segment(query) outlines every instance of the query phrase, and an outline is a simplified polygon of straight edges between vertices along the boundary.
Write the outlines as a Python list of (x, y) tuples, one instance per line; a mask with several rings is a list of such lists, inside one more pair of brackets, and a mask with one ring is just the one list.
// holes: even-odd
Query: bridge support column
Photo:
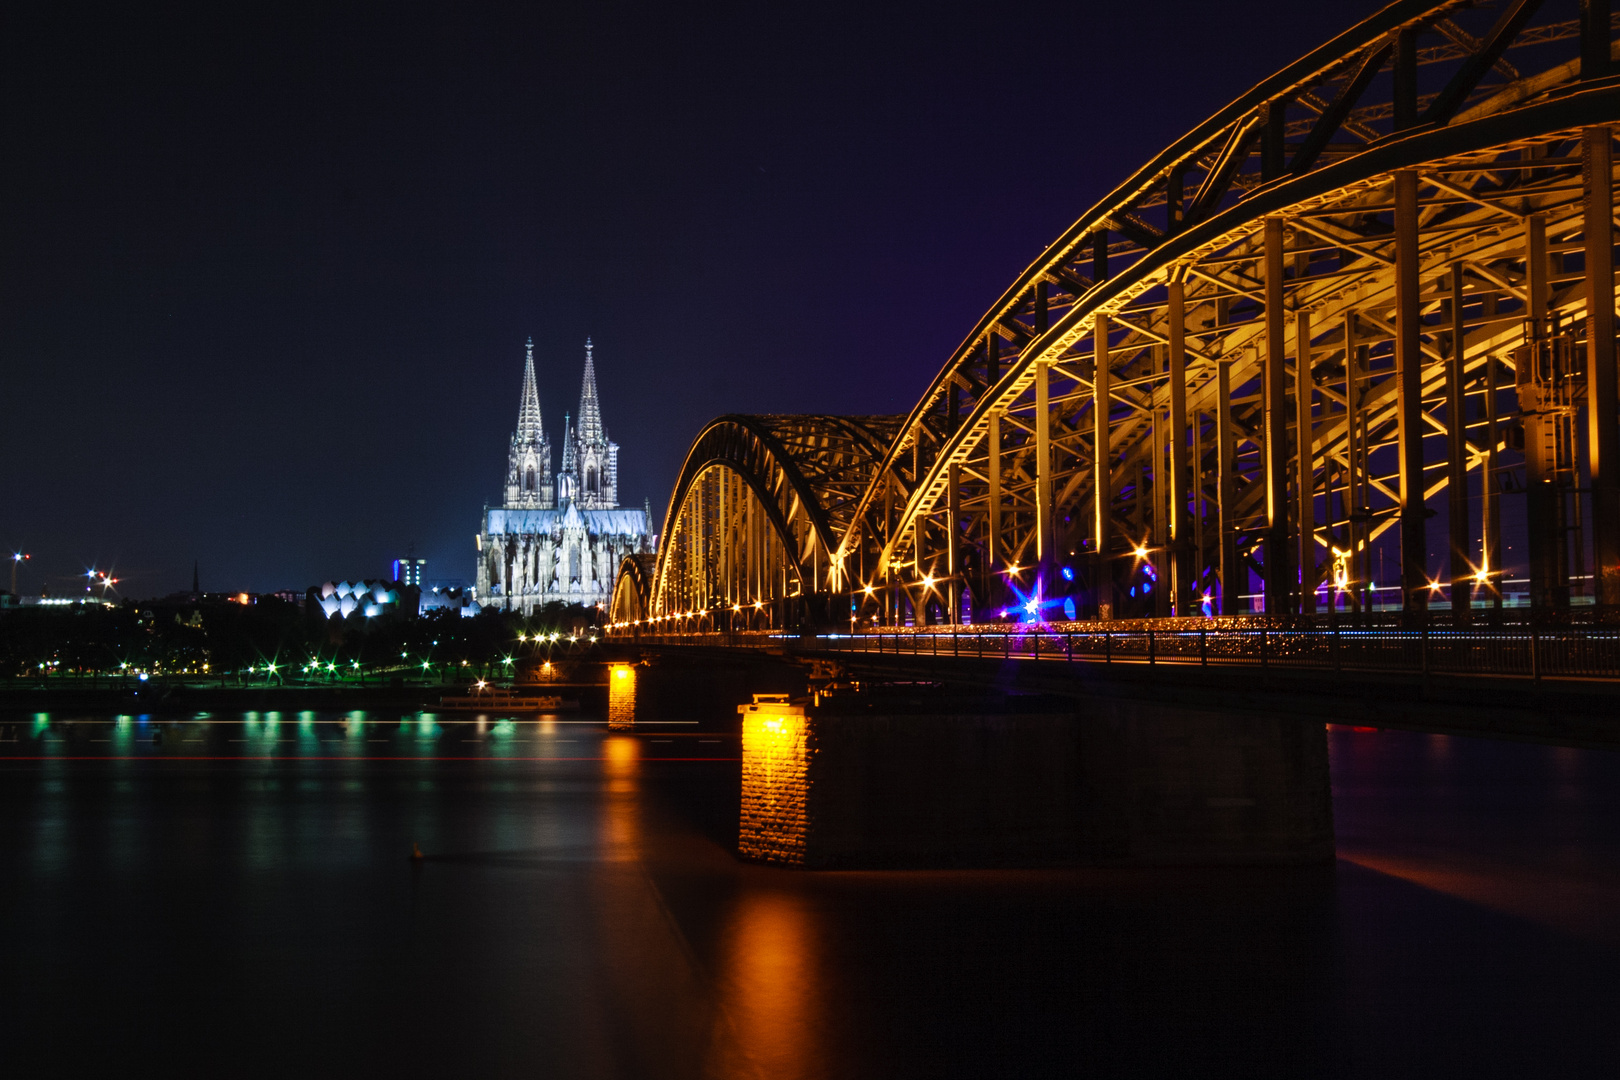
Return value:
[(1313, 409), (1314, 386), (1311, 355), (1311, 314), (1302, 309), (1296, 316), (1296, 378), (1295, 382), (1296, 486), (1299, 587), (1299, 610), (1306, 615), (1315, 613), (1315, 594), (1318, 581), (1314, 510), (1315, 503)]
[[(985, 579), (988, 584), (1001, 569), (1005, 554), (1002, 549), (1001, 416), (1000, 411), (993, 411), (989, 417), (986, 445), (989, 507), (986, 528), (986, 556)], [(987, 335), (985, 343), (987, 382), (992, 388), (1000, 379), (998, 338), (994, 333)], [(990, 597), (985, 597), (985, 603), (993, 602)]]
[(910, 700), (864, 695), (822, 697), (817, 705), (764, 694), (742, 707), (743, 749), (739, 852), (744, 859), (807, 867), (970, 867), (1055, 864), (1176, 865), (1320, 863), (1333, 859), (1333, 834), (1325, 731), (1321, 721), (1253, 710), (1224, 711), (1102, 697), (1080, 704), (1044, 698), (975, 700), (958, 692)]
[(1036, 537), (1036, 596), (1044, 599), (1049, 587), (1055, 553), (1052, 495), (1052, 460), (1050, 436), (1049, 365), (1046, 361), (1036, 361), (1035, 369)]
[(948, 465), (947, 480), (947, 575), (946, 580), (948, 620), (953, 626), (962, 623), (962, 591), (959, 528), (960, 512), (960, 465)]
[(1457, 263), (1451, 268), (1450, 283), (1451, 348), (1447, 366), (1448, 506), (1450, 546), (1449, 560), (1451, 604), (1454, 623), (1467, 623), (1471, 614), (1472, 570), (1469, 559), (1469, 535), (1466, 444), (1466, 417), (1463, 387), (1465, 378), (1466, 336), (1464, 313), (1464, 273), (1462, 263)]
[[(1608, 127), (1597, 127), (1583, 132), (1583, 169), (1585, 188), (1584, 225), (1587, 304), (1586, 332), (1587, 348), (1586, 374), (1589, 466), (1592, 494), (1593, 555), (1596, 604), (1620, 606), (1620, 417), (1617, 402), (1613, 244), (1612, 134)], [(1599, 51), (1606, 61), (1607, 49)]]
[(1291, 606), (1291, 572), (1289, 567), (1287, 477), (1288, 469), (1284, 291), (1283, 224), (1279, 218), (1267, 218), (1264, 224), (1265, 303), (1265, 348), (1262, 371), (1264, 474), (1267, 525), (1264, 554), (1264, 593), (1266, 614), (1287, 613)]
[(1234, 435), (1231, 418), (1230, 372), (1232, 363), (1225, 359), (1217, 361), (1217, 403), (1215, 431), (1218, 471), (1219, 570), (1220, 574), (1220, 613), (1225, 616), (1238, 614), (1240, 593), (1247, 582), (1247, 572), (1239, 562), (1236, 549), (1236, 488)]
[[(1170, 424), (1169, 466), (1170, 494), (1169, 519), (1169, 583), (1174, 615), (1185, 616), (1199, 610), (1193, 596), (1198, 556), (1188, 529), (1189, 480), (1188, 471), (1186, 384), (1185, 315), (1184, 281), (1177, 279), (1168, 283), (1168, 369)], [(1172, 215), (1180, 209), (1173, 206)]]
[(1093, 426), (1093, 491), (1094, 513), (1093, 533), (1096, 571), (1094, 575), (1097, 613), (1099, 619), (1113, 618), (1111, 547), (1111, 462), (1109, 415), (1110, 411), (1110, 391), (1109, 326), (1107, 316), (1100, 313), (1094, 319)]
[[(1526, 529), (1530, 605), (1537, 612), (1561, 609), (1568, 604), (1568, 589), (1564, 572), (1563, 533), (1564, 511), (1559, 482), (1556, 427), (1559, 419), (1553, 409), (1542, 410), (1544, 405), (1556, 406), (1556, 401), (1542, 401), (1553, 396), (1553, 348), (1549, 324), (1549, 267), (1544, 216), (1534, 215), (1527, 219), (1525, 248), (1528, 327), (1528, 347), (1521, 352), (1517, 368), (1517, 390), (1522, 417), (1526, 479)], [(1538, 378), (1538, 368), (1543, 368), (1546, 378)]]
[(1421, 327), (1419, 303), (1418, 174), (1404, 169), (1395, 173), (1396, 321), (1395, 348), (1396, 359), (1397, 449), (1400, 481), (1401, 571), (1404, 611), (1413, 618), (1427, 611), (1429, 591), (1426, 538), (1426, 509), (1424, 504)]

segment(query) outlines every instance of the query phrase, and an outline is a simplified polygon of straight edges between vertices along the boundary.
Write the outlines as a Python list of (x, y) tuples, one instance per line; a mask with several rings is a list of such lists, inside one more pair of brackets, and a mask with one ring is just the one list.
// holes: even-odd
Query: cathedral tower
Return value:
[(596, 384), (592, 343), (588, 337), (580, 401), (578, 426), (573, 441), (574, 490), (578, 504), (582, 509), (617, 509), (617, 445), (608, 439), (602, 419)]
[(530, 337), (526, 347), (526, 358), (518, 424), (511, 441), (505, 503), (506, 508), (548, 509), (555, 506), (550, 443), (544, 432), (539, 401), (533, 354), (533, 343)]

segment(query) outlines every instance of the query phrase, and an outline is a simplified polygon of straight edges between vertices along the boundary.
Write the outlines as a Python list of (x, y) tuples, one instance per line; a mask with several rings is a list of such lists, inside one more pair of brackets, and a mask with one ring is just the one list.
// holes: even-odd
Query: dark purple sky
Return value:
[(34, 7), (0, 34), (0, 186), (0, 542), (34, 553), (24, 591), (100, 566), (118, 571), (136, 597), (187, 587), (196, 558), (207, 590), (301, 588), (328, 578), (378, 576), (413, 540), (432, 577), (471, 577), (480, 508), (500, 497), (526, 336), (534, 336), (546, 422), (556, 445), (564, 409), (575, 409), (584, 338), (595, 337), (606, 425), (621, 447), (620, 498), (660, 512), (693, 434), (721, 412), (905, 412), (989, 303), (1066, 225), (1156, 151), (1259, 80), (1376, 9), (1372, 2), (1082, 3), (940, 6), (582, 4), (296, 12), (273, 4), (250, 16)]

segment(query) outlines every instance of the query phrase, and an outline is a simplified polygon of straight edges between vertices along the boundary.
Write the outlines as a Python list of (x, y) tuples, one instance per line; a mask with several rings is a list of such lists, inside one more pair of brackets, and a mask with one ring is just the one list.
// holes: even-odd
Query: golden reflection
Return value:
[(737, 1053), (710, 1063), (719, 1075), (758, 1075), (779, 1078), (821, 1075), (816, 1039), (820, 990), (813, 949), (815, 938), (812, 914), (803, 896), (769, 892), (743, 894), (728, 936), (722, 984), (722, 1008), (735, 1035)]
[(756, 695), (755, 702), (739, 709), (743, 716), (742, 771), (742, 794), (738, 852), (745, 858), (795, 865), (804, 864), (808, 826), (806, 808), (810, 751), (808, 745), (809, 725), (802, 706), (790, 705), (783, 695)]
[(635, 719), (636, 676), (634, 667), (624, 664), (610, 665), (609, 688), (608, 727), (612, 730), (633, 728)]
[(640, 834), (637, 803), (640, 754), (638, 740), (624, 736), (609, 736), (603, 742), (603, 762), (607, 793), (603, 823), (603, 839), (607, 857), (617, 859), (633, 859), (638, 857)]

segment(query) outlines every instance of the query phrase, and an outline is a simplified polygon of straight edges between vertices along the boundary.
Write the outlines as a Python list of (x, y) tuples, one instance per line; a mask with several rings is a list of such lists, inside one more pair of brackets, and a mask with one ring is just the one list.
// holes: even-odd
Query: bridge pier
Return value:
[(743, 707), (743, 785), (738, 852), (746, 859), (810, 868), (1312, 863), (1333, 858), (1333, 833), (1324, 725), (1271, 712), (1237, 712), (1124, 700), (1067, 701), (1053, 697), (963, 698), (959, 693), (890, 691), (792, 701), (785, 695), (761, 695)]

